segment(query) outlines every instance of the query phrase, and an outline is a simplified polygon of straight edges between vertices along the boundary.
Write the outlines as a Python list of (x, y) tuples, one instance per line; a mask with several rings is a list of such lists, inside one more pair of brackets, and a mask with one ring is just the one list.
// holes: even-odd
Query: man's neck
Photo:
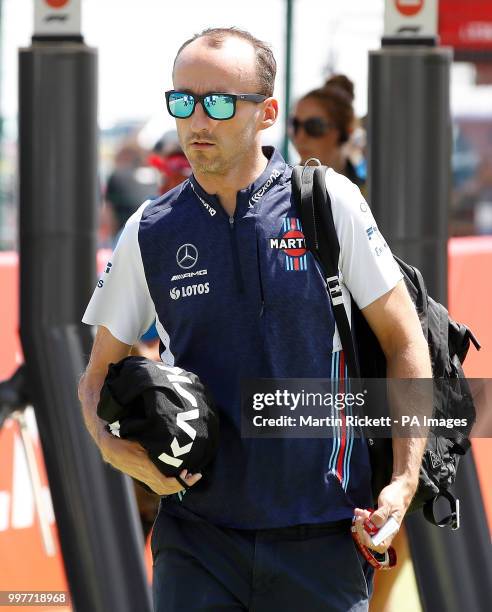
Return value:
[(207, 193), (214, 194), (218, 197), (222, 206), (228, 215), (233, 217), (236, 207), (237, 192), (245, 188), (256, 180), (263, 172), (268, 164), (268, 160), (263, 153), (260, 146), (258, 149), (253, 151), (252, 155), (236, 166), (230, 169), (226, 174), (218, 175), (194, 172), (196, 180)]

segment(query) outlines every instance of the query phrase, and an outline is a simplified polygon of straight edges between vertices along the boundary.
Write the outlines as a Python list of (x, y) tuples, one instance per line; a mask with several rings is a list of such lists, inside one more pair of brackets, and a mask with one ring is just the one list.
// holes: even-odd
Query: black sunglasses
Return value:
[(334, 126), (320, 117), (311, 117), (303, 121), (302, 121), (295, 117), (290, 117), (288, 123), (289, 129), (293, 135), (297, 135), (298, 130), (302, 128), (308, 136), (316, 138), (324, 136)]
[(167, 108), (172, 117), (183, 119), (190, 117), (193, 113), (197, 103), (201, 103), (204, 112), (211, 118), (215, 120), (226, 120), (230, 119), (235, 115), (236, 109), (236, 104), (238, 100), (259, 103), (267, 99), (267, 96), (259, 94), (235, 94), (211, 92), (202, 95), (198, 95), (187, 92), (173, 90), (165, 92)]

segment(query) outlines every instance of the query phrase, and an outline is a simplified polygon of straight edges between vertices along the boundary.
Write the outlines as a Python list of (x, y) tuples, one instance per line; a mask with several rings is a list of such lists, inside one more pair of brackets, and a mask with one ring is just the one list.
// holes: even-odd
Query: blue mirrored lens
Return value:
[(185, 118), (189, 117), (192, 113), (194, 108), (194, 100), (193, 96), (183, 93), (176, 92), (169, 95), (169, 109), (172, 116), (179, 118)]
[(204, 98), (204, 103), (206, 110), (213, 119), (228, 119), (232, 117), (234, 113), (234, 102), (232, 97), (227, 95), (209, 95)]

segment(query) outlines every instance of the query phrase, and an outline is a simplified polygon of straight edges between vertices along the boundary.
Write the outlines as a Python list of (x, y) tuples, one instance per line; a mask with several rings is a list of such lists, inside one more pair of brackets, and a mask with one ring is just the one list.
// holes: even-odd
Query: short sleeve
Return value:
[(93, 294), (82, 319), (84, 323), (91, 325), (101, 325), (107, 327), (113, 336), (119, 340), (129, 345), (133, 345), (150, 326), (155, 318), (155, 307), (151, 297), (146, 280), (138, 239), (140, 221), (144, 208), (151, 201), (147, 201), (129, 218), (123, 230), (110, 260), (101, 274)]
[(361, 310), (392, 289), (403, 277), (399, 268), (394, 259), (390, 249), (379, 230), (369, 207), (358, 187), (345, 177), (330, 170), (326, 172), (326, 186), (331, 199), (334, 222), (339, 240), (340, 250), (339, 266), (343, 283), (350, 292), (359, 308)]

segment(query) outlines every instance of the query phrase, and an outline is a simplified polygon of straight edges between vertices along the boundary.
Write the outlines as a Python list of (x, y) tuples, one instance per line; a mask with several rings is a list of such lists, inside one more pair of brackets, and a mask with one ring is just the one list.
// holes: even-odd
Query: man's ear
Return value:
[(270, 127), (276, 122), (278, 115), (279, 107), (277, 98), (269, 97), (263, 103), (262, 114), (260, 122), (260, 129), (262, 130), (266, 129)]

